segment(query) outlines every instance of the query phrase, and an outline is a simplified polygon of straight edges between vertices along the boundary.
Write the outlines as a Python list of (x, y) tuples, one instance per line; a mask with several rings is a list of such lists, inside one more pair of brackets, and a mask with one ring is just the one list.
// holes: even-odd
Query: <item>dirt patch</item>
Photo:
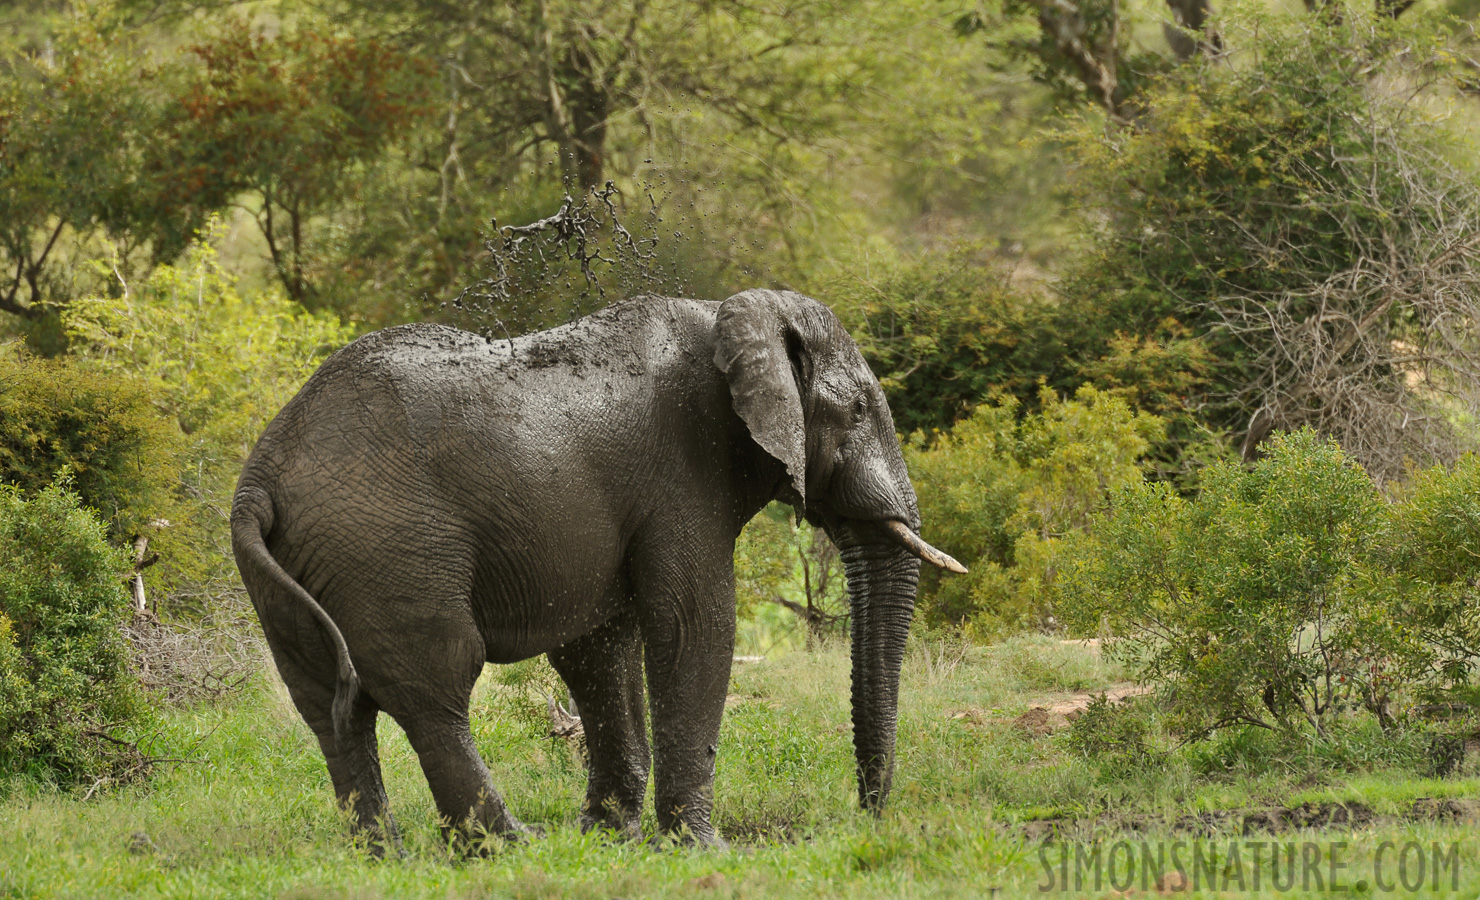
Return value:
[(1371, 808), (1362, 803), (1320, 803), (1308, 802), (1296, 807), (1246, 811), (1242, 819), (1241, 834), (1246, 835), (1261, 833), (1281, 833), (1294, 830), (1341, 828), (1357, 828), (1374, 823), (1378, 818)]
[(1129, 683), (1122, 683), (1098, 692), (1084, 692), (1050, 703), (1045, 707), (1049, 713), (1071, 718), (1086, 709), (1097, 697), (1104, 695), (1110, 703), (1122, 703), (1130, 699), (1151, 693), (1151, 687)]
[(950, 719), (975, 725), (998, 724), (1010, 724), (1032, 737), (1042, 737), (1067, 726), (1095, 700), (1102, 695), (1113, 704), (1151, 693), (1151, 688), (1133, 683), (1121, 683), (1100, 691), (1079, 693), (1041, 703), (1016, 718), (1009, 718), (996, 714), (997, 710), (986, 711), (976, 707), (955, 711), (950, 714)]
[(1061, 839), (1091, 839), (1108, 834), (1160, 834), (1207, 838), (1222, 834), (1273, 835), (1305, 830), (1359, 829), (1370, 826), (1388, 826), (1406, 822), (1452, 822), (1480, 824), (1480, 800), (1437, 798), (1423, 798), (1414, 801), (1408, 810), (1400, 814), (1379, 815), (1368, 805), (1358, 802), (1307, 802), (1296, 806), (1214, 810), (1172, 817), (1110, 813), (1090, 818), (1054, 817), (1021, 822), (1012, 829), (1030, 842), (1050, 842)]
[(726, 886), (727, 879), (722, 873), (714, 872), (692, 880), (689, 884), (690, 890), (718, 890)]
[(1415, 801), (1409, 811), (1407, 818), (1414, 821), (1433, 821), (1475, 823), (1480, 822), (1480, 800), (1437, 798), (1424, 798)]
[(1064, 639), (1059, 642), (1064, 645), (1075, 646), (1088, 650), (1093, 653), (1098, 654), (1101, 648), (1101, 640), (1097, 638), (1089, 639)]
[(1044, 736), (1067, 723), (1064, 716), (1051, 714), (1045, 707), (1034, 707), (1013, 721), (1013, 725), (1030, 736)]

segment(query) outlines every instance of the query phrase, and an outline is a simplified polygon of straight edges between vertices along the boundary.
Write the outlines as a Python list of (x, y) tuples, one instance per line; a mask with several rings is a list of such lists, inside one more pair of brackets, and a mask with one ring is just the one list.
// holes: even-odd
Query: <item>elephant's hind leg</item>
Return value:
[(401, 851), (401, 838), (390, 811), (381, 773), (376, 734), (376, 723), (379, 710), (368, 695), (361, 693), (353, 709), (347, 733), (336, 737), (332, 716), (334, 690), (332, 669), (312, 676), (285, 658), (279, 665), (295, 705), (317, 738), (326, 761), (339, 806), (351, 813), (354, 832), (376, 856), (382, 856), (389, 849), (398, 855)]
[(379, 710), (363, 695), (357, 704), (345, 735), (336, 736), (331, 722), (327, 732), (316, 732), (327, 762), (340, 807), (351, 810), (357, 835), (363, 836), (374, 856), (383, 856), (388, 846), (397, 855), (401, 854), (401, 836), (390, 812), (379, 760), (376, 727)]
[(419, 622), (419, 633), (433, 640), (408, 640), (404, 631), (401, 645), (387, 656), (381, 670), (401, 673), (394, 683), (386, 685), (383, 706), (405, 730), (433, 794), (447, 839), (472, 845), (486, 833), (515, 839), (530, 833), (530, 829), (512, 815), (491, 780), (489, 772), (477, 750), (470, 729), (468, 709), (472, 690), (485, 661), (485, 648), (473, 624), (470, 613), (444, 613), (439, 623)]
[(583, 831), (602, 824), (629, 838), (641, 837), (641, 812), (651, 761), (645, 726), (643, 674), (640, 634), (635, 612), (628, 612), (548, 654), (550, 661), (570, 689), (579, 709), (589, 757), (588, 788), (580, 819)]

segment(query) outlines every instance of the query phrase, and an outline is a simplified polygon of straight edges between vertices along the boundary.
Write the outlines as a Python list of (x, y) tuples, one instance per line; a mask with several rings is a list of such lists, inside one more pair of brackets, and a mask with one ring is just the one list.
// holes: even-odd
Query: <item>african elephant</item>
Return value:
[(393, 327), (361, 338), (329, 358), (267, 428), (247, 461), (235, 494), (231, 520), (235, 557), (290, 697), (320, 742), (337, 796), (375, 843), (396, 838), (379, 769), (374, 721), (383, 709), (405, 729), (447, 829), (514, 836), (527, 831), (496, 791), (469, 731), (469, 696), (486, 662), (509, 663), (545, 653), (579, 705), (588, 744), (590, 777), (580, 821), (636, 836), (651, 763), (644, 713), (644, 669), (652, 724), (656, 812), (660, 828), (711, 844), (712, 783), (735, 631), (733, 551), (741, 527), (773, 498), (789, 502), (834, 538), (845, 564), (852, 611), (852, 708), (860, 804), (877, 812), (890, 794), (898, 682), (921, 558), (961, 572), (959, 564), (920, 540), (917, 506), (883, 393), (851, 338), (826, 306), (795, 293), (752, 289), (722, 303), (648, 297), (624, 302), (562, 327), (512, 340), (493, 340), (434, 324)]

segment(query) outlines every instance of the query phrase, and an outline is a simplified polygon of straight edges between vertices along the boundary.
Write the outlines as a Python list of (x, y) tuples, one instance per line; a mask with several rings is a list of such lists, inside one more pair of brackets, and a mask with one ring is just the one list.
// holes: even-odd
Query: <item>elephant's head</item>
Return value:
[(728, 378), (734, 406), (758, 446), (785, 466), (786, 482), (781, 498), (804, 511), (809, 521), (823, 526), (838, 546), (846, 568), (852, 612), (852, 710), (861, 805), (877, 812), (890, 793), (896, 732), (898, 681), (914, 604), (920, 559), (959, 573), (966, 569), (919, 538), (918, 508), (883, 392), (851, 337), (828, 307), (794, 292), (752, 290), (733, 296), (720, 307), (715, 327), (715, 363)]

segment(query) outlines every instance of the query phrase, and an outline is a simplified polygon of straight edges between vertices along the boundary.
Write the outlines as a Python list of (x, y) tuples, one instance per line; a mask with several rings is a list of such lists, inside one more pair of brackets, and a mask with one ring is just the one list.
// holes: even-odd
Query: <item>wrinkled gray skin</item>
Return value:
[[(244, 467), (232, 511), (233, 546), (242, 575), (291, 698), (320, 741), (337, 795), (375, 845), (397, 841), (379, 768), (374, 722), (387, 711), (406, 731), (451, 833), (524, 834), (493, 784), (469, 732), (469, 697), (483, 666), (546, 654), (580, 706), (589, 750), (589, 784), (580, 820), (635, 836), (652, 759), (659, 826), (706, 844), (719, 841), (711, 823), (712, 783), (735, 632), (733, 550), (742, 525), (773, 498), (792, 502), (830, 533), (845, 561), (853, 613), (852, 703), (860, 802), (877, 812), (890, 791), (895, 743), (897, 685), (919, 570), (918, 512), (884, 396), (850, 337), (827, 308), (798, 294), (750, 290), (721, 303), (650, 298), (629, 301), (563, 327), (508, 342), (432, 325), (401, 326), (367, 335), (331, 357), (269, 426)], [(644, 666), (654, 742), (650, 755), (644, 719)]]

